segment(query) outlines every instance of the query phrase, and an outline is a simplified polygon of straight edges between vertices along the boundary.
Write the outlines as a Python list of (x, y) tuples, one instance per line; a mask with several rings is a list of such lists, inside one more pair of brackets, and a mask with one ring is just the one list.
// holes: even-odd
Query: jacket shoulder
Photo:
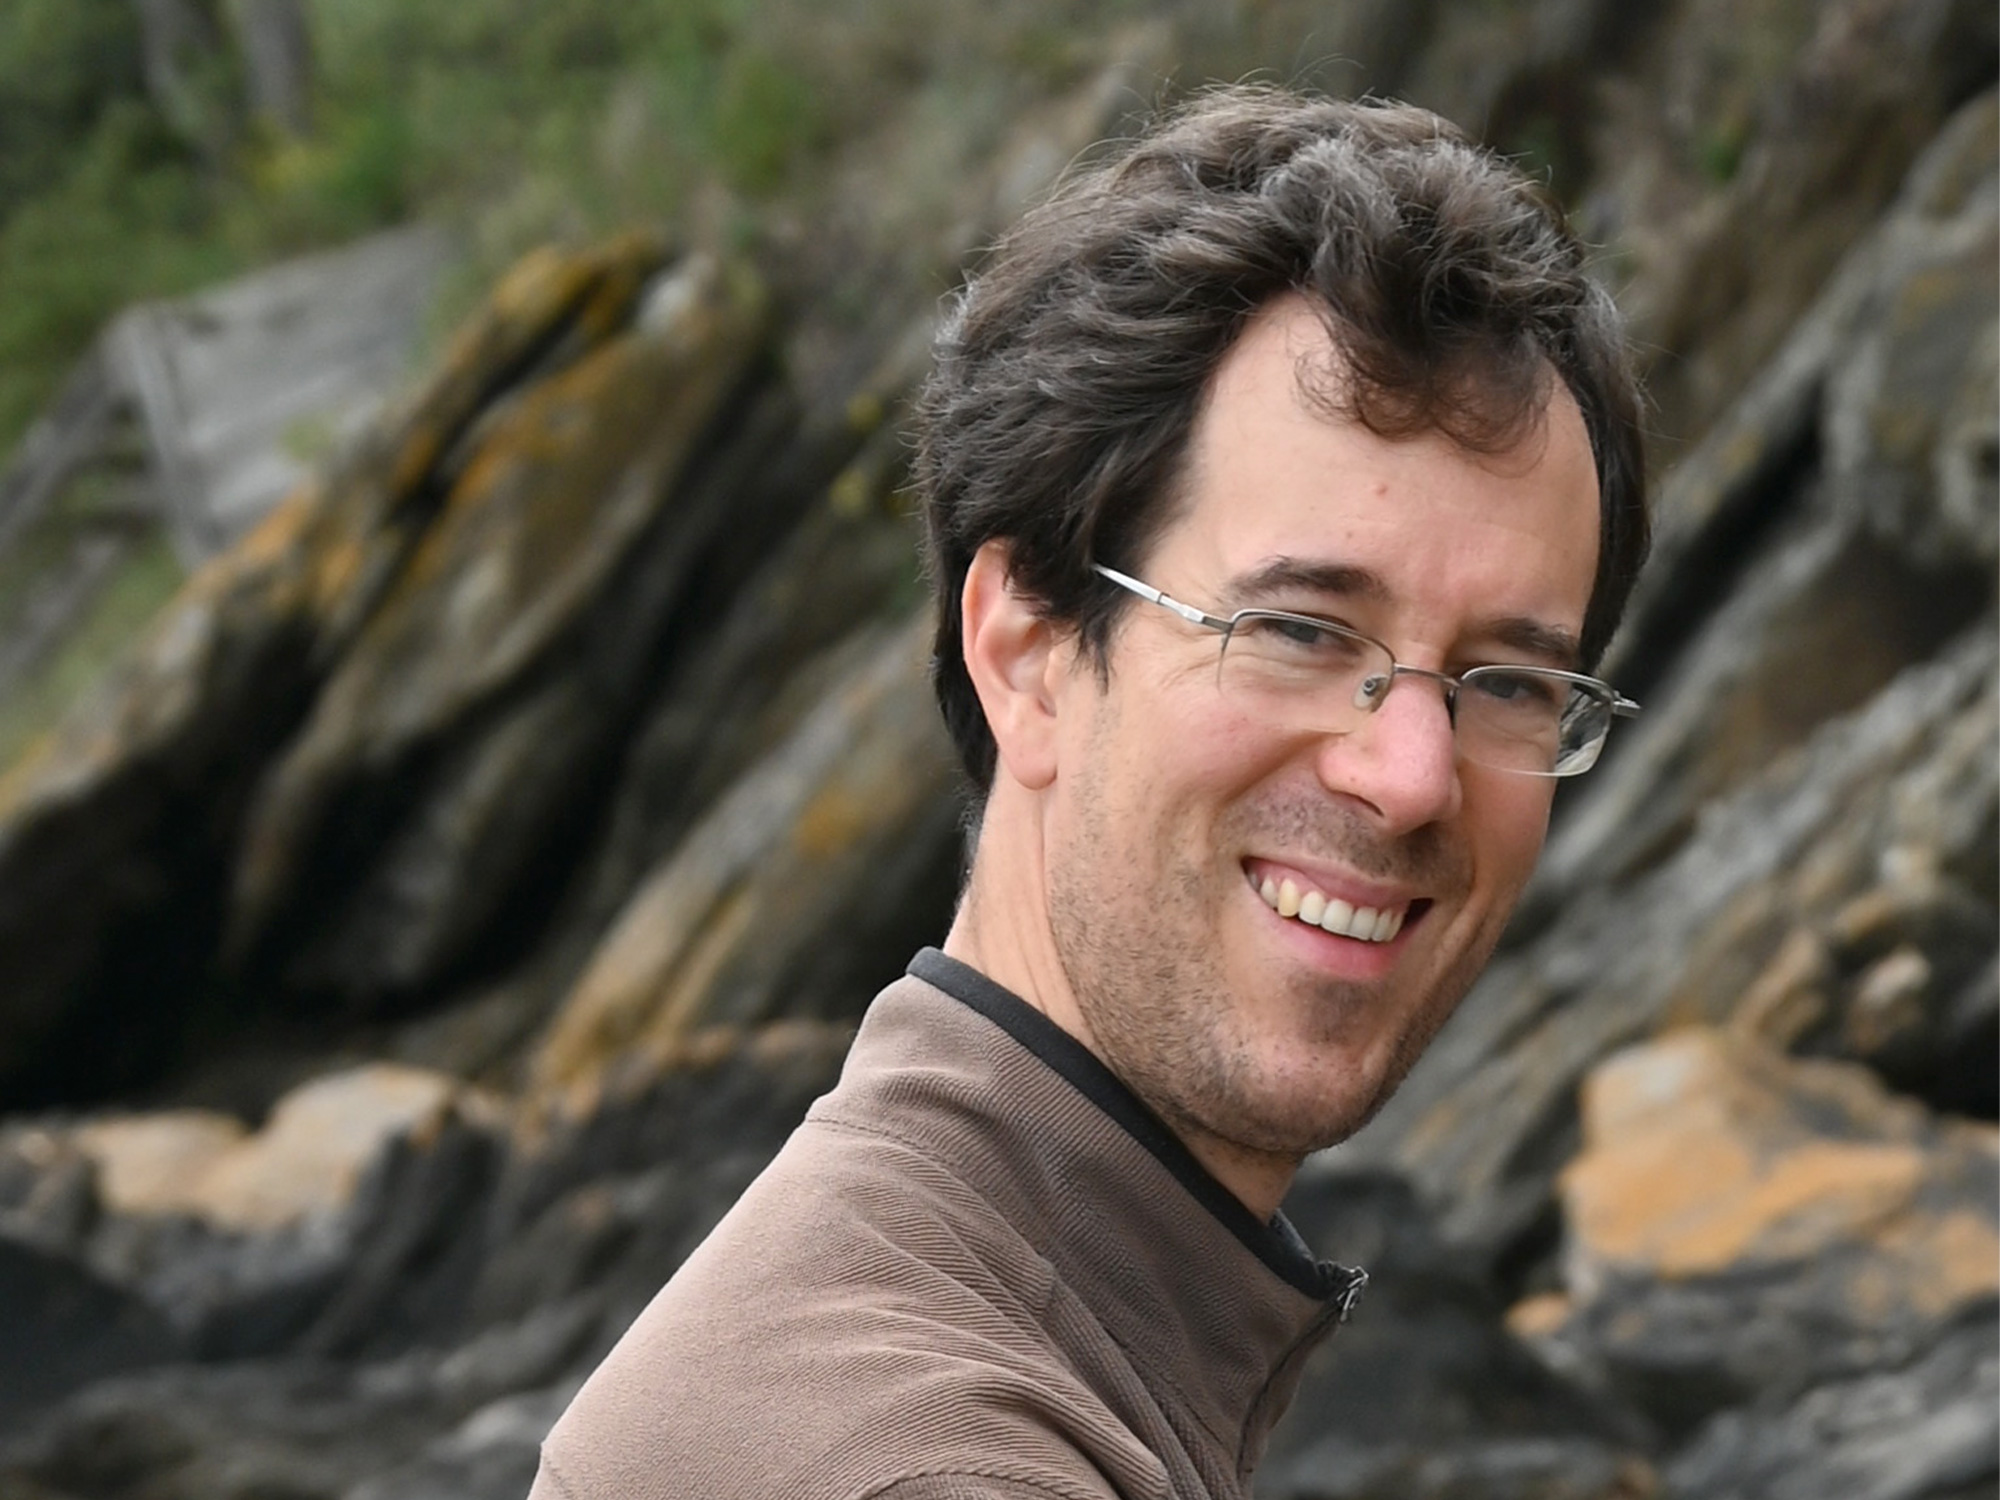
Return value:
[(990, 1497), (1092, 1500), (1119, 1492), (1103, 1486), (1103, 1470), (1158, 1465), (1081, 1378), (1049, 1327), (1055, 1275), (1045, 1259), (947, 1169), (898, 1139), (824, 1119), (806, 1125), (628, 1330), (549, 1435), (533, 1500), (738, 1500)]

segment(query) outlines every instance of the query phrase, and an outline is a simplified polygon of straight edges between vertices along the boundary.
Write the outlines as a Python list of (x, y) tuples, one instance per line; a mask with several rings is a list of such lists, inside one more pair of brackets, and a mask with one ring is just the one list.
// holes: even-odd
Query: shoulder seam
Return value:
[(811, 1123), (833, 1130), (875, 1139), (897, 1145), (940, 1168), (956, 1180), (964, 1182), (963, 1175), (954, 1168), (934, 1149), (904, 1134), (840, 1115), (816, 1114)]

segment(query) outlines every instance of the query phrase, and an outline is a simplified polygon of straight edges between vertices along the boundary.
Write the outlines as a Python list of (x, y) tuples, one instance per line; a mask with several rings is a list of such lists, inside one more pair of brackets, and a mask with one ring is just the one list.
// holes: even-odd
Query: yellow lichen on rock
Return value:
[[(1593, 1073), (1584, 1093), (1585, 1152), (1562, 1174), (1562, 1191), (1575, 1241), (1588, 1258), (1672, 1278), (1702, 1275), (1752, 1263), (1793, 1264), (1843, 1240), (1903, 1247), (1924, 1242), (1928, 1235), (1893, 1227), (1922, 1216), (1919, 1196), (1935, 1165), (1936, 1150), (1917, 1140), (1907, 1105), (1899, 1109), (1851, 1066), (1788, 1063), (1712, 1031), (1691, 1030), (1621, 1054)], [(1849, 1110), (1849, 1131), (1872, 1130), (1876, 1139), (1828, 1136), (1815, 1116), (1832, 1105)], [(2000, 1260), (1989, 1277), (2000, 1285)]]
[(2000, 1163), (2000, 1130), (1971, 1121), (1940, 1121), (1911, 1100), (1894, 1098), (1858, 1064), (1788, 1059), (1742, 1036), (1692, 1028), (1615, 1055), (1590, 1075), (1583, 1096), (1584, 1149), (1559, 1178), (1567, 1225), (1565, 1301), (1516, 1310), (1515, 1331), (1559, 1362), (1603, 1358), (1645, 1369), (1651, 1349), (1678, 1336), (1690, 1317), (1713, 1321), (1716, 1307), (1732, 1307), (1750, 1333), (1715, 1356), (1720, 1368), (1817, 1357), (1836, 1369), (1844, 1350), (1922, 1338), (2000, 1295), (2000, 1235), (1991, 1186)]
[(223, 1227), (263, 1231), (340, 1209), (351, 1199), (365, 1169), (392, 1138), (419, 1131), (449, 1106), (458, 1086), (442, 1074), (379, 1062), (314, 1080), (280, 1099), (264, 1129), (223, 1153), (189, 1191), (187, 1209)]
[(262, 1129), (251, 1133), (233, 1117), (199, 1109), (112, 1116), (85, 1122), (70, 1131), (70, 1141), (95, 1167), (100, 1200), (115, 1213), (188, 1216), (229, 1232), (264, 1232), (338, 1212), (350, 1202), (367, 1169), (391, 1142), (401, 1137), (422, 1143), (454, 1108), (479, 1118), (492, 1109), (445, 1074), (400, 1065), (375, 1063), (313, 1079), (279, 1099)]
[(96, 1166), (99, 1197), (106, 1208), (117, 1213), (159, 1213), (190, 1212), (201, 1200), (201, 1183), (249, 1133), (235, 1117), (211, 1111), (191, 1109), (106, 1117), (84, 1123), (74, 1131), (74, 1142)]
[(641, 1086), (677, 1065), (689, 1037), (719, 1023), (752, 1028), (769, 1020), (770, 986), (789, 963), (801, 960), (830, 916), (825, 894), (864, 879), (948, 784), (949, 760), (924, 677), (929, 621), (920, 616), (880, 639), (790, 738), (747, 774), (630, 899), (557, 1013), (533, 1062), (529, 1114), (546, 1119), (585, 1114), (608, 1095)]

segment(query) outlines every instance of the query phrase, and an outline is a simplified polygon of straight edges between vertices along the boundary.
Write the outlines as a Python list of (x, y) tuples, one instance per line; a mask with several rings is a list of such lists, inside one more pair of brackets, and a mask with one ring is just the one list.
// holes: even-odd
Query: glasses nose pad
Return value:
[(1393, 673), (1375, 673), (1362, 678), (1356, 687), (1352, 702), (1354, 709), (1365, 712), (1372, 712), (1379, 707), (1385, 697), (1393, 680)]

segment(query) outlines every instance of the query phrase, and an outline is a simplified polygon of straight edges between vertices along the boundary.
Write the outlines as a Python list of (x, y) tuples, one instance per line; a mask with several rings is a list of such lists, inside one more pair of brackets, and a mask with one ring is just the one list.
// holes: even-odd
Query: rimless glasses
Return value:
[(1517, 665), (1482, 665), (1454, 675), (1398, 664), (1385, 644), (1339, 623), (1312, 616), (1267, 609), (1242, 609), (1227, 617), (1216, 617), (1099, 563), (1094, 572), (1187, 621), (1221, 634), (1217, 684), (1232, 700), (1278, 724), (1330, 733), (1349, 732), (1381, 707), (1399, 677), (1425, 678), (1441, 685), (1454, 729), (1457, 754), (1465, 761), (1498, 770), (1550, 778), (1580, 774), (1595, 765), (1614, 717), (1632, 717), (1640, 707), (1598, 679), (1558, 669)]

